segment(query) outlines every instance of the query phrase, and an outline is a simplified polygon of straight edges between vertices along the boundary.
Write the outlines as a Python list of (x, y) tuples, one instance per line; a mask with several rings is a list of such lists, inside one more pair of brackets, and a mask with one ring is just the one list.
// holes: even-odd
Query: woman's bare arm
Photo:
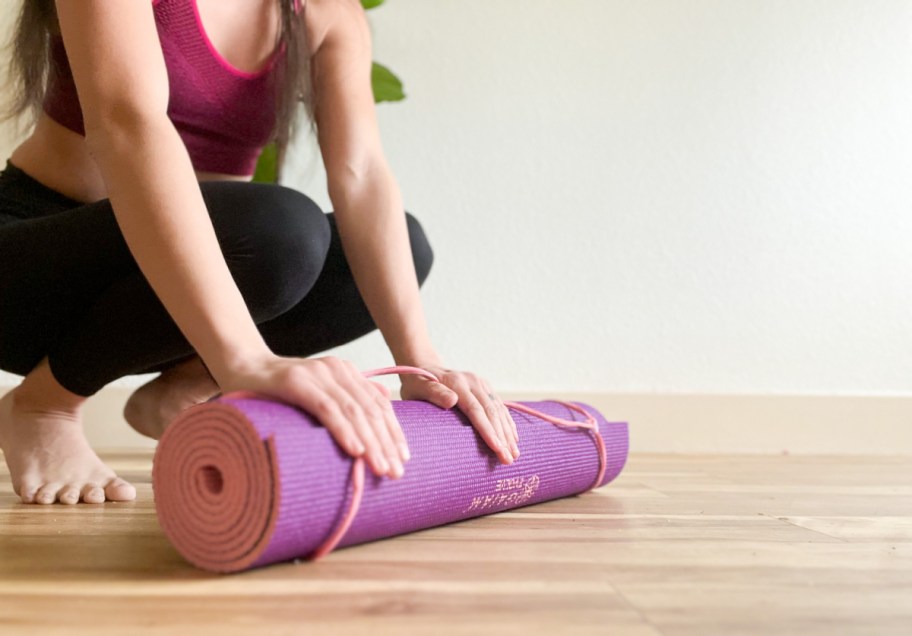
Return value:
[(59, 21), (84, 116), (87, 144), (100, 169), (118, 224), (139, 267), (179, 328), (207, 365), (216, 381), (236, 367), (270, 354), (233, 279), (222, 254), (188, 154), (167, 113), (169, 91), (167, 74), (150, 1), (112, 2), (108, 0), (57, 0)]
[(400, 190), (384, 156), (371, 86), (371, 37), (364, 10), (358, 0), (336, 0), (329, 2), (309, 2), (307, 12), (326, 28), (313, 61), (316, 102), (315, 114), (321, 151), (326, 169), (328, 188), (345, 253), (361, 295), (398, 364), (419, 365), (439, 361), (439, 356), (431, 343), (420, 298)]
[(405, 439), (383, 386), (365, 379), (353, 363), (331, 357), (312, 359), (275, 356), (262, 338), (224, 260), (186, 149), (167, 114), (168, 92), (167, 73), (150, 0), (57, 0), (60, 25), (83, 111), (88, 146), (99, 167), (121, 231), (142, 272), (182, 332), (203, 359), (222, 391), (251, 390), (298, 406), (315, 415), (350, 455), (365, 455), (376, 473), (401, 476), (400, 452), (394, 443)]
[(445, 369), (430, 339), (421, 300), (411, 252), (400, 189), (384, 156), (371, 86), (371, 38), (364, 10), (358, 0), (310, 0), (307, 5), (308, 21), (316, 15), (324, 31), (318, 34), (321, 44), (314, 57), (316, 116), (321, 150), (327, 172), (328, 188), (345, 254), (362, 297), (397, 363), (432, 369), (442, 382), (436, 384), (414, 375), (403, 375), (403, 399), (426, 398), (445, 408), (459, 406), (488, 445), (498, 453), (504, 463), (511, 463), (518, 454), (516, 426), (502, 402), (494, 399), (487, 381), (473, 373)]

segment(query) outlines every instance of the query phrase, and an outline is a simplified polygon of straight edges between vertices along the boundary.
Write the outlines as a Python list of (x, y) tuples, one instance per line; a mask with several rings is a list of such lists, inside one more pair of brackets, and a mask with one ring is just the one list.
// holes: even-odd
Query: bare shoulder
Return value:
[(369, 45), (370, 35), (365, 12), (359, 0), (305, 0), (305, 19), (310, 51), (312, 55), (322, 50), (324, 51), (341, 43), (349, 44), (360, 41)]

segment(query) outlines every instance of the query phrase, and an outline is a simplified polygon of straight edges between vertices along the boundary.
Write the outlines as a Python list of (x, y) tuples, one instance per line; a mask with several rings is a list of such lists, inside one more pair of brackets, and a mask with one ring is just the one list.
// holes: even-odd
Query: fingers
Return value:
[[(438, 376), (439, 382), (429, 383), (424, 379), (419, 383), (410, 376), (403, 377), (403, 396), (407, 395), (431, 401), (445, 408), (451, 408), (454, 404), (444, 404), (456, 397), (456, 405), (469, 417), (473, 426), (491, 449), (497, 453), (503, 463), (510, 464), (519, 457), (518, 434), (516, 424), (503, 401), (498, 398), (485, 380), (473, 373), (457, 371), (432, 365), (430, 369)], [(442, 392), (435, 393), (435, 388)]]
[(499, 456), (504, 464), (511, 464), (514, 460), (507, 443), (503, 430), (503, 425), (497, 414), (496, 407), (492, 409), (491, 400), (487, 400), (488, 404), (486, 408), (471, 389), (456, 390), (459, 395), (459, 401), (456, 405), (462, 405), (462, 409), (470, 419), (474, 427), (486, 442)]
[(384, 396), (388, 399), (391, 397), (391, 392), (389, 388), (382, 384), (374, 381), (369, 381), (369, 384), (372, 386)]
[(448, 386), (440, 382), (433, 382), (422, 378), (419, 385), (423, 392), (418, 399), (423, 399), (436, 405), (441, 408), (449, 410), (458, 402), (458, 394)]
[[(372, 396), (380, 405), (386, 416), (384, 419), (390, 437), (395, 447), (395, 454), (400, 461), (408, 461), (410, 457), (407, 440), (389, 399), (390, 393), (386, 387), (382, 387), (385, 391), (382, 397)], [(369, 384), (378, 384), (371, 381)]]
[(395, 478), (401, 477), (404, 471), (401, 454), (397, 446), (393, 431), (398, 429), (401, 436), (400, 427), (388, 399), (383, 398), (355, 368), (353, 373), (340, 378), (336, 387), (329, 392), (339, 400), (346, 401), (348, 408), (342, 411), (355, 415), (355, 426), (367, 449), (369, 461), (377, 474), (388, 474)]
[(460, 396), (457, 403), (470, 419), (473, 425), (482, 437), (499, 456), (503, 463), (510, 464), (519, 457), (518, 434), (515, 423), (503, 403), (493, 392), (487, 382), (475, 374), (468, 372), (459, 372), (449, 385)]
[(500, 425), (504, 442), (511, 452), (512, 460), (514, 461), (519, 458), (520, 452), (517, 443), (518, 437), (514, 422), (502, 401), (491, 393), (486, 393), (489, 403), (485, 411), (494, 411)]
[(518, 444), (519, 438), (517, 426), (510, 411), (502, 399), (496, 398), (504, 419), (507, 423), (508, 427), (512, 434), (512, 438), (514, 443), (515, 451), (518, 452)]
[(498, 417), (502, 425), (506, 440), (512, 452), (515, 460), (519, 456), (518, 441), (518, 433), (516, 425), (509, 411), (503, 401), (499, 399), (487, 383), (483, 383), (485, 394), (492, 404), (491, 408), (497, 411)]
[(397, 479), (405, 473), (402, 462), (407, 451), (406, 441), (384, 387), (365, 378), (353, 363), (333, 357), (325, 357), (310, 361), (316, 373), (309, 376), (309, 391), (298, 400), (309, 411), (314, 414), (330, 432), (338, 443), (351, 455), (357, 457), (364, 456), (372, 470), (378, 475), (388, 475)]
[(457, 390), (462, 411), (467, 415), (478, 432), (504, 464), (512, 464), (519, 455), (518, 449), (514, 452), (511, 446), (511, 441), (514, 446), (512, 430), (504, 422), (498, 404), (482, 391), (473, 390), (467, 386)]
[[(281, 398), (298, 404), (316, 417), (345, 451), (356, 457), (364, 457), (375, 474), (399, 478), (404, 474), (403, 462), (409, 459), (407, 441), (390, 402), (390, 391), (384, 385), (366, 379), (352, 362), (329, 356), (315, 359), (298, 359), (286, 366), (279, 382), (270, 382), (270, 392), (277, 392)], [(463, 411), (483, 439), (505, 464), (512, 464), (519, 456), (517, 426), (506, 406), (496, 395), (485, 380), (475, 374), (434, 367), (441, 384), (450, 389), (447, 395), (451, 400), (454, 393), (457, 398), (456, 405)], [(430, 399), (426, 390), (411, 388), (424, 399)], [(288, 359), (281, 359), (283, 364), (288, 364)]]

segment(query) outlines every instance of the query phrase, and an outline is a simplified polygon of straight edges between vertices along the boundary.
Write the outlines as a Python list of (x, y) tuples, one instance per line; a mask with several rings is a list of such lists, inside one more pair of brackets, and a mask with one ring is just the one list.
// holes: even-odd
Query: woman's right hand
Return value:
[(254, 361), (247, 360), (242, 368), (235, 368), (223, 378), (217, 378), (223, 395), (233, 391), (253, 391), (301, 408), (319, 420), (343, 449), (354, 457), (365, 456), (374, 473), (398, 479), (403, 475), (403, 462), (410, 458), (406, 440), (392, 407), (389, 389), (382, 384), (366, 379), (353, 362), (330, 356), (315, 358), (284, 357), (271, 354)]

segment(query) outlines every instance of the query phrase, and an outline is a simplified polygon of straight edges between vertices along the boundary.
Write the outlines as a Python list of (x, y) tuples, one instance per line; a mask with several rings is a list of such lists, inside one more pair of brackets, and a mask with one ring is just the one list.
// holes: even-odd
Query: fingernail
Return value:
[(399, 460), (395, 458), (391, 458), (393, 476), (397, 478), (402, 476), (404, 472), (404, 468)]
[(376, 463), (380, 473), (384, 473), (388, 472), (390, 467), (387, 461), (383, 457), (379, 457)]
[(408, 447), (404, 444), (400, 444), (399, 447), (401, 453), (404, 460), (407, 461), (411, 459), (410, 453)]

